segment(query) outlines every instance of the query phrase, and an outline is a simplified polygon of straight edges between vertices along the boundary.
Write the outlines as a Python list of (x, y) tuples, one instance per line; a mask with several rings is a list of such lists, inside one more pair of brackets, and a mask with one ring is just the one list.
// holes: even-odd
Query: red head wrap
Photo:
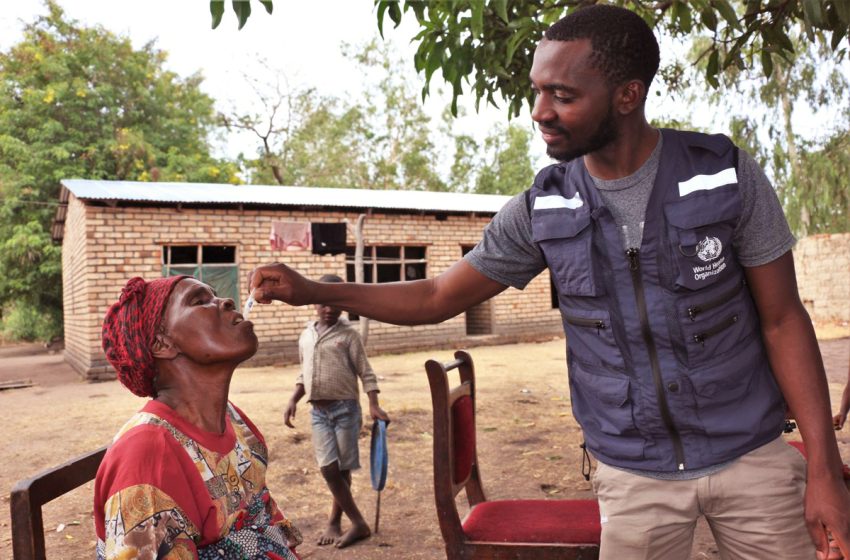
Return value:
[(144, 397), (156, 397), (154, 379), (157, 372), (151, 349), (171, 293), (178, 282), (188, 276), (172, 276), (147, 282), (139, 277), (131, 278), (122, 290), (119, 301), (111, 306), (104, 319), (102, 331), (102, 344), (107, 360), (116, 370), (118, 379), (134, 394)]

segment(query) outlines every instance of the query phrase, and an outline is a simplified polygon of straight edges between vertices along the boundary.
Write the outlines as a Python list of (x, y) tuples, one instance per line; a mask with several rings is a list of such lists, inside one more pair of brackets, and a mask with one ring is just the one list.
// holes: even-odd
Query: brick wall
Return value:
[(794, 250), (795, 265), (800, 296), (814, 321), (824, 323), (850, 323), (850, 233), (811, 235), (799, 241)]
[[(272, 221), (337, 222), (347, 219), (353, 226), (358, 212), (264, 209), (182, 209), (171, 207), (116, 207), (85, 205), (71, 195), (63, 243), (63, 282), (65, 293), (66, 359), (85, 376), (92, 378), (114, 376), (100, 349), (101, 321), (109, 305), (116, 300), (126, 280), (136, 275), (151, 279), (161, 276), (162, 245), (188, 244), (236, 245), (242, 298), (247, 292), (247, 273), (257, 265), (281, 261), (313, 279), (330, 272), (345, 277), (345, 255), (319, 256), (306, 252), (282, 252), (271, 249), (267, 240)], [(461, 246), (476, 244), (490, 216), (452, 215), (440, 221), (432, 215), (375, 213), (366, 219), (364, 233), (366, 245), (427, 245), (427, 274), (430, 278), (444, 271), (461, 257)], [(510, 289), (495, 298), (492, 304), (493, 333), (500, 340), (527, 340), (560, 334), (560, 321), (557, 311), (550, 308), (548, 273), (542, 274), (522, 292)], [(293, 308), (278, 303), (255, 307), (252, 315), (261, 348), (251, 362), (256, 365), (297, 362), (297, 339), (306, 322), (315, 316), (312, 307)], [(461, 346), (468, 344), (465, 318), (463, 314), (437, 325), (406, 327), (371, 322), (368, 344), (369, 352), (399, 351), (432, 347)]]
[(65, 358), (77, 371), (86, 372), (91, 369), (92, 354), (89, 345), (90, 333), (93, 317), (89, 309), (90, 295), (89, 286), (94, 277), (88, 270), (88, 258), (86, 209), (83, 203), (72, 196), (68, 205), (62, 251), (63, 308), (65, 341)]

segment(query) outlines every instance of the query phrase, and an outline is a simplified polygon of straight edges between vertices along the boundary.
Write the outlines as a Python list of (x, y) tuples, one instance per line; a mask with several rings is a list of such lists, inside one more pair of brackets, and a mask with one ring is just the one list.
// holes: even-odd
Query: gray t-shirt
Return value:
[[(748, 153), (740, 149), (737, 173), (742, 204), (741, 216), (734, 232), (732, 242), (739, 261), (744, 267), (753, 267), (769, 263), (784, 254), (794, 246), (795, 239), (791, 233), (777, 196), (762, 169)], [(485, 228), (483, 238), (465, 257), (468, 263), (484, 275), (505, 285), (521, 289), (547, 267), (542, 253), (532, 238), (530, 214), (522, 193), (510, 200)], [(646, 210), (657, 173), (663, 140), (659, 133), (657, 144), (647, 161), (633, 175), (613, 180), (593, 179), (601, 197), (613, 216), (616, 224), (620, 228), (624, 249), (640, 247)], [(734, 459), (704, 469), (670, 472), (644, 471), (632, 469), (620, 469), (636, 474), (658, 479), (673, 480), (695, 479), (714, 473), (733, 463)]]
[[(776, 194), (764, 172), (750, 155), (740, 149), (737, 173), (742, 203), (742, 213), (733, 235), (733, 247), (742, 266), (753, 267), (769, 263), (786, 253), (795, 243)], [(482, 240), (464, 257), (470, 265), (486, 276), (502, 284), (522, 289), (547, 266), (542, 253), (532, 238), (531, 219), (522, 193), (510, 200), (485, 228)], [(599, 193), (623, 233), (624, 248), (639, 247), (647, 204), (656, 177), (661, 151), (662, 137), (659, 133), (659, 140), (650, 158), (634, 173), (628, 177), (607, 181), (594, 178)]]

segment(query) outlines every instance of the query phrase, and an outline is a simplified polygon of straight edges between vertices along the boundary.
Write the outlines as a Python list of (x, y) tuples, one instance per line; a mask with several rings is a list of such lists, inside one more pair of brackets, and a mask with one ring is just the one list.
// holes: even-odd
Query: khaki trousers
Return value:
[(593, 479), (593, 487), (599, 501), (602, 526), (600, 560), (685, 560), (690, 557), (696, 521), (705, 515), (723, 560), (810, 560), (815, 558), (815, 548), (806, 529), (803, 512), (806, 466), (800, 453), (779, 438), (747, 454), (717, 473), (694, 480), (672, 481), (659, 480), (631, 474), (599, 463)]

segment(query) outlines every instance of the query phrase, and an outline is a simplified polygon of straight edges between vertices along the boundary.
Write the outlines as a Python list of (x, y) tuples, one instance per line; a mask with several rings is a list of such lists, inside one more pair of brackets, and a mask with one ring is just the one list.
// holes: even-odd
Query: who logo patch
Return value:
[(716, 237), (705, 236), (707, 237), (698, 243), (697, 248), (697, 257), (704, 262), (709, 262), (719, 257), (722, 251), (722, 242)]

